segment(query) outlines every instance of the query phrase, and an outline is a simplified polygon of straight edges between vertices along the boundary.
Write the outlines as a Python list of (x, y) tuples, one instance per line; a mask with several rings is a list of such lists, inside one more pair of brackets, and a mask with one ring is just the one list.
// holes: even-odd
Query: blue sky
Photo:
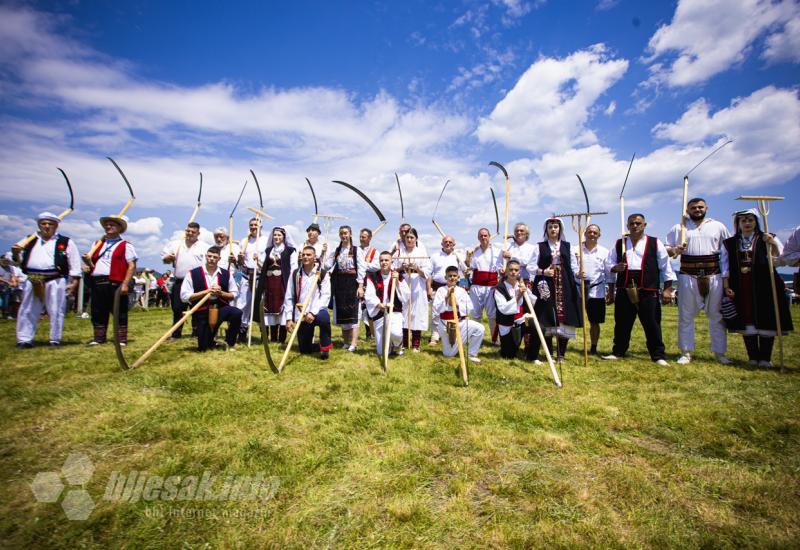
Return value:
[[(601, 241), (608, 245), (619, 231), (618, 195), (631, 154), (637, 154), (626, 192), (626, 208), (647, 213), (650, 233), (662, 237), (679, 218), (682, 175), (725, 138), (735, 141), (691, 175), (690, 194), (707, 196), (713, 216), (728, 223), (739, 194), (777, 194), (788, 199), (774, 206), (769, 227), (783, 237), (800, 219), (796, 212), (800, 166), (800, 5), (796, 2), (698, 0), (674, 2), (497, 0), (490, 2), (237, 2), (224, 5), (217, 2), (7, 2), (0, 6), (0, 182), (0, 245), (4, 248), (31, 230), (35, 213), (45, 208), (62, 211), (67, 197), (56, 165), (64, 169), (74, 184), (77, 209), (61, 227), (84, 248), (100, 231), (97, 217), (120, 210), (127, 197), (123, 182), (104, 156), (114, 156), (132, 182), (138, 198), (129, 212), (129, 238), (139, 249), (143, 266), (158, 267), (161, 245), (183, 227), (193, 208), (200, 171), (206, 176), (199, 222), (208, 229), (227, 224), (227, 216), (252, 167), (262, 184), (266, 210), (299, 238), (313, 211), (305, 176), (314, 183), (322, 212), (345, 215), (354, 227), (379, 225), (365, 203), (329, 180), (341, 179), (357, 185), (377, 203), (390, 222), (375, 244), (386, 245), (401, 219), (393, 173), (400, 175), (408, 218), (432, 249), (440, 240), (429, 219), (443, 183), (451, 179), (436, 220), (462, 244), (474, 245), (478, 227), (495, 223), (488, 188), (495, 188), (503, 218), (504, 182), (488, 162), (496, 159), (508, 168), (512, 184), (510, 222), (527, 221), (538, 240), (543, 219), (553, 212), (584, 208), (575, 172), (585, 180), (593, 209), (609, 210), (610, 215), (593, 219), (605, 229)], [(244, 234), (247, 212), (241, 208), (236, 217), (235, 238)], [(257, 204), (251, 180), (242, 205)]]

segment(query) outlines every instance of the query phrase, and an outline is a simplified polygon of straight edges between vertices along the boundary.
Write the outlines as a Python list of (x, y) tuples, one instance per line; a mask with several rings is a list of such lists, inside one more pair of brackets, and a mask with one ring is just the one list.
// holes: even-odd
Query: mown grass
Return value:
[[(0, 538), (5, 546), (210, 546), (233, 547), (271, 546), (516, 547), (565, 546), (800, 546), (800, 415), (798, 411), (800, 338), (795, 334), (786, 339), (787, 372), (745, 369), (741, 337), (730, 336), (730, 355), (739, 366), (722, 366), (710, 361), (705, 328), (698, 322), (699, 350), (692, 365), (660, 368), (648, 361), (640, 328), (636, 328), (631, 358), (614, 364), (592, 358), (584, 369), (575, 342), (563, 370), (564, 389), (554, 388), (547, 368), (498, 359), (493, 348), (482, 349), (482, 364), (471, 366), (471, 385), (463, 389), (453, 371), (455, 360), (443, 360), (436, 347), (392, 361), (385, 377), (366, 342), (355, 355), (336, 350), (328, 362), (294, 356), (280, 377), (267, 370), (260, 347), (232, 352), (195, 353), (189, 340), (164, 346), (137, 371), (119, 371), (111, 347), (85, 348), (80, 343), (89, 338), (90, 322), (69, 318), (62, 349), (15, 350), (12, 322), (0, 322), (3, 374), (0, 382), (1, 470), (5, 481), (0, 487)], [(277, 476), (280, 486), (267, 502), (110, 502), (101, 499), (111, 472), (133, 470), (162, 475), (239, 474)], [(97, 467), (86, 488), (98, 504), (87, 521), (67, 521), (58, 503), (36, 503), (29, 486), (38, 471), (57, 471), (70, 453), (86, 453)], [(131, 343), (125, 353), (132, 361), (169, 326), (167, 311), (132, 312)], [(666, 308), (664, 330), (668, 351), (676, 351), (676, 309)], [(612, 323), (604, 325), (600, 349), (610, 350)], [(212, 518), (173, 512), (182, 508), (216, 515)]]

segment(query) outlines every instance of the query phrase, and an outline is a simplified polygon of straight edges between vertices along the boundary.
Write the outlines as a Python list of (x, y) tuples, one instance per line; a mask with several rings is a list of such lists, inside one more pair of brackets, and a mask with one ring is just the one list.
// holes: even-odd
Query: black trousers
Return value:
[(516, 358), (519, 347), (523, 342), (525, 345), (525, 360), (532, 361), (537, 358), (540, 347), (538, 337), (534, 328), (530, 326), (526, 323), (521, 324), (521, 337), (519, 343), (515, 343), (513, 336), (513, 329), (505, 335), (500, 335), (500, 353), (501, 357), (511, 359)]
[(198, 351), (205, 351), (213, 347), (213, 342), (217, 331), (223, 322), (228, 322), (228, 329), (226, 333), (226, 342), (230, 348), (235, 345), (241, 323), (242, 311), (236, 307), (230, 306), (223, 306), (218, 309), (218, 318), (217, 325), (212, 331), (209, 321), (209, 310), (205, 309), (195, 312), (192, 316), (196, 323), (197, 328), (198, 346)]
[[(173, 324), (177, 323), (177, 321), (181, 319), (186, 309), (186, 304), (180, 299), (180, 292), (183, 281), (183, 279), (176, 279), (175, 280), (170, 294), (171, 306), (173, 314)], [(182, 326), (176, 329), (172, 334), (172, 338), (181, 338)]]
[[(98, 326), (107, 327), (113, 307), (114, 295), (120, 284), (104, 280), (95, 280), (93, 284), (93, 297), (91, 303), (91, 318), (93, 326)], [(119, 318), (119, 326), (127, 326), (128, 322), (128, 299), (125, 297), (120, 299)]]
[(615, 318), (613, 355), (620, 357), (625, 355), (629, 347), (632, 329), (637, 316), (645, 333), (648, 351), (652, 360), (665, 359), (665, 348), (662, 337), (661, 324), (661, 303), (658, 293), (639, 289), (639, 301), (638, 308), (629, 299), (625, 289), (617, 289), (615, 297)]
[[(329, 351), (333, 346), (331, 338), (331, 329), (329, 313), (327, 308), (323, 308), (318, 313), (312, 323), (308, 323), (300, 321), (300, 326), (297, 333), (298, 345), (301, 354), (308, 354), (320, 351)], [(319, 344), (313, 344), (314, 328), (319, 326)]]

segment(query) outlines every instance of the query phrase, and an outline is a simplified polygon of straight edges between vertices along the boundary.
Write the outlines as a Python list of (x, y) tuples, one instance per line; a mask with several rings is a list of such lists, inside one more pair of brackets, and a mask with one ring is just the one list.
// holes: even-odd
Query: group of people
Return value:
[[(431, 331), (430, 345), (440, 345), (445, 357), (457, 354), (456, 325), (467, 357), (475, 362), (485, 337), (491, 340), (503, 358), (516, 358), (522, 346), (524, 359), (540, 364), (543, 345), (558, 360), (564, 360), (569, 342), (583, 325), (585, 300), (592, 354), (599, 354), (597, 348), (607, 304), (614, 304), (614, 343), (606, 361), (626, 356), (636, 318), (642, 324), (651, 361), (668, 365), (661, 329), (661, 305), (670, 301), (678, 287), (678, 364), (690, 363), (695, 352), (694, 323), (701, 309), (708, 318), (711, 350), (717, 361), (727, 365), (727, 331), (742, 333), (751, 365), (769, 365), (778, 325), (768, 279), (774, 278), (778, 289), (777, 309), (782, 332), (793, 330), (782, 278), (768, 268), (767, 254), (779, 265), (799, 265), (798, 227), (785, 250), (777, 237), (763, 232), (755, 209), (735, 213), (732, 232), (721, 222), (708, 217), (706, 200), (696, 198), (688, 201), (686, 221), (671, 228), (664, 242), (646, 233), (646, 217), (638, 212), (627, 217), (627, 234), (609, 250), (599, 244), (601, 228), (591, 223), (583, 232), (582, 268), (575, 248), (567, 241), (562, 219), (545, 219), (541, 241), (531, 242), (527, 224), (516, 223), (507, 243), (493, 243), (489, 229), (479, 229), (477, 245), (457, 254), (455, 238), (445, 234), (440, 249), (430, 254), (411, 225), (400, 225), (396, 241), (382, 250), (372, 246), (372, 231), (361, 229), (357, 240), (350, 226), (339, 227), (339, 243), (331, 247), (320, 239), (320, 226), (312, 222), (300, 247), (283, 225), (264, 232), (259, 218), (250, 219), (248, 237), (233, 243), (224, 227), (215, 229), (213, 247), (199, 239), (200, 225), (189, 223), (182, 239), (166, 244), (161, 258), (172, 267), (171, 305), (175, 322), (202, 300), (192, 316), (192, 330), (200, 350), (215, 348), (217, 328), (227, 322), (226, 349), (234, 350), (262, 314), (270, 341), (283, 343), (296, 325), (300, 353), (318, 353), (326, 359), (333, 346), (331, 324), (340, 326), (344, 350), (356, 351), (361, 325), (374, 340), (377, 354), (419, 352), (424, 332)], [(50, 344), (60, 344), (63, 296), (73, 291), (81, 260), (74, 242), (56, 233), (59, 219), (47, 211), (38, 217), (39, 234), (24, 247), (12, 249), (25, 277), (17, 334), (18, 346), (30, 348), (41, 309), (46, 307), (51, 319)], [(127, 227), (126, 219), (110, 215), (99, 219), (106, 233), (83, 258), (92, 276), (93, 346), (106, 342), (108, 319), (116, 292), (129, 293), (137, 259), (133, 245), (121, 238)], [(126, 307), (119, 308), (120, 343), (127, 340)], [(671, 259), (680, 259), (679, 272), (673, 270)], [(488, 336), (481, 321), (484, 313), (488, 319)], [(182, 337), (181, 326), (172, 333), (173, 339)]]

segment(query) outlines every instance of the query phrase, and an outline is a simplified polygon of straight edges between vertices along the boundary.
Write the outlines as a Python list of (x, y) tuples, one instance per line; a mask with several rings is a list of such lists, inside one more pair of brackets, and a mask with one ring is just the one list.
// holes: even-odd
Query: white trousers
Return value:
[(490, 286), (476, 285), (472, 285), (469, 291), (469, 295), (473, 304), (473, 319), (480, 320), (485, 308), (488, 319), (493, 320), (496, 316), (496, 305), (494, 299), (494, 287)]
[[(250, 308), (252, 299), (251, 282), (251, 277), (243, 277), (239, 289), (239, 293), (236, 302), (236, 307), (242, 311), (242, 318), (241, 323), (243, 327), (247, 327), (250, 323)], [(268, 316), (265, 323), (271, 326)]]
[(727, 337), (725, 327), (720, 309), (723, 292), (721, 275), (714, 275), (709, 277), (709, 292), (705, 299), (702, 298), (699, 291), (697, 279), (689, 275), (678, 274), (678, 307), (679, 311), (678, 330), (678, 347), (683, 352), (692, 352), (695, 348), (695, 319), (701, 309), (704, 309), (709, 322), (710, 352), (724, 354), (727, 349)]
[(17, 321), (17, 343), (33, 342), (36, 330), (43, 308), (47, 311), (50, 321), (50, 328), (49, 341), (54, 342), (60, 342), (63, 330), (63, 321), (66, 308), (66, 292), (67, 280), (63, 278), (58, 278), (45, 283), (45, 302), (43, 303), (34, 295), (32, 283), (27, 279), (24, 284), (22, 302), (19, 309)]
[[(468, 356), (477, 356), (485, 334), (485, 327), (480, 323), (476, 321), (466, 319), (459, 322), (459, 327), (461, 339), (464, 346), (468, 346), (467, 353)], [(446, 322), (439, 321), (438, 329), (444, 357), (452, 357), (458, 355), (458, 342), (451, 346), (447, 335)]]
[[(391, 316), (391, 321), (389, 327), (390, 344), (396, 347), (401, 345), (403, 332), (403, 313), (397, 312), (393, 312)], [(374, 332), (374, 336), (376, 344), (376, 351), (378, 355), (383, 355), (384, 335), (384, 324), (386, 317), (385, 316), (373, 321)]]

